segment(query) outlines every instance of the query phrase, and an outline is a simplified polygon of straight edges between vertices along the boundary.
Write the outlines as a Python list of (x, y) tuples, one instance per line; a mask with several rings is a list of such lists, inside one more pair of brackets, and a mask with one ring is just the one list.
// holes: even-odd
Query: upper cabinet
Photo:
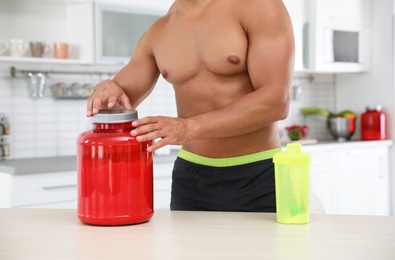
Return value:
[(339, 0), (313, 0), (315, 1), (310, 1), (311, 9), (316, 11), (311, 13), (312, 19), (318, 22), (326, 23), (343, 24), (357, 24), (361, 25), (370, 26), (371, 20), (371, 4), (370, 0), (349, 0), (345, 1)]
[[(9, 45), (0, 55), (0, 61), (12, 62), (16, 61), (27, 62), (52, 63), (66, 63), (84, 64), (91, 63), (94, 56), (93, 47), (93, 21), (92, 2), (81, 0), (64, 1), (60, 0), (50, 1), (45, 1), (27, 0), (23, 1), (15, 0), (0, 1), (0, 38)], [(70, 46), (67, 59), (57, 59), (54, 55), (54, 44), (59, 42), (66, 43)], [(30, 45), (31, 42), (41, 42), (49, 47), (49, 51), (44, 53), (39, 57), (33, 57)]]
[(165, 11), (161, 9), (151, 9), (137, 5), (126, 5), (100, 3), (96, 3), (95, 8), (95, 24), (96, 28), (95, 32), (96, 54), (96, 63), (119, 63), (124, 64), (128, 62), (135, 47), (138, 41), (147, 29), (161, 16), (165, 14)]
[(334, 73), (364, 72), (370, 70), (371, 48), (371, 27), (371, 4), (370, 0), (350, 0), (346, 1), (338, 0), (283, 0), (290, 13), (294, 28), (295, 36), (295, 47), (296, 51), (295, 60), (295, 71)]
[[(165, 14), (173, 1), (169, 0), (80, 0), (1, 0), (0, 5), (0, 62), (13, 62), (60, 64), (109, 64), (125, 63), (129, 60), (134, 47), (141, 36), (156, 19)], [(57, 58), (55, 54), (55, 43), (65, 43), (69, 46), (67, 58)], [(34, 42), (41, 42), (46, 50), (40, 55), (33, 55), (30, 44)]]

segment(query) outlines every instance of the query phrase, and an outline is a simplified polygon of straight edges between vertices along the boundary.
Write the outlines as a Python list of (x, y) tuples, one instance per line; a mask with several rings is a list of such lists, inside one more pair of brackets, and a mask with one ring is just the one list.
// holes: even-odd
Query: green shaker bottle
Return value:
[(310, 190), (310, 155), (301, 151), (301, 143), (288, 143), (286, 151), (277, 153), (273, 156), (273, 160), (275, 169), (276, 205), (277, 211), (276, 215), (278, 223), (289, 224), (304, 224), (309, 222)]

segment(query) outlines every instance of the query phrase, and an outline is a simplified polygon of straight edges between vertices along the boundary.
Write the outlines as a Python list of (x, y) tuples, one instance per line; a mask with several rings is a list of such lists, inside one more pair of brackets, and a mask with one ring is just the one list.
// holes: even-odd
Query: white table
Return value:
[(157, 211), (149, 222), (137, 225), (110, 227), (90, 226), (81, 223), (76, 216), (76, 210), (36, 209), (0, 209), (0, 260), (35, 259), (106, 259), (110, 260), (129, 259), (137, 260), (144, 259), (256, 259), (315, 259), (380, 260), (395, 259), (395, 217), (335, 215), (311, 215), (311, 223), (304, 225), (285, 225), (276, 223), (275, 214), (269, 213), (248, 213)]

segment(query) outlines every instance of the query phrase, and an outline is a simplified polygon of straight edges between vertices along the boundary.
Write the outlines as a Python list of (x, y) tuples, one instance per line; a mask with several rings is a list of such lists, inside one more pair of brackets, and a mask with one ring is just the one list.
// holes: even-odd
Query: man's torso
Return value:
[[(231, 0), (211, 0), (201, 9), (191, 14), (173, 6), (167, 15), (158, 22), (151, 33), (151, 41), (153, 53), (160, 73), (166, 80), (174, 86), (179, 117), (185, 118), (223, 108), (239, 98), (255, 90), (250, 80), (247, 67), (248, 49), (248, 35), (242, 25), (242, 18), (239, 11), (243, 6), (243, 1)], [(185, 150), (209, 157), (229, 157), (252, 153), (279, 146), (279, 140), (276, 123), (254, 132), (239, 136), (205, 140), (194, 140), (182, 145)]]

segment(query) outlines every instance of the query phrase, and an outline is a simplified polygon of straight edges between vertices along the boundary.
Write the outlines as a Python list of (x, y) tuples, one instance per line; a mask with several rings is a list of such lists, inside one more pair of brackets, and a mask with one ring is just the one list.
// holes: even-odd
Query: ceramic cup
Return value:
[(4, 54), (8, 49), (9, 47), (9, 42), (5, 40), (0, 39), (0, 55)]
[(66, 59), (71, 55), (73, 47), (68, 44), (64, 42), (55, 42), (53, 47), (54, 51), (54, 57), (58, 59)]
[(30, 42), (30, 50), (33, 58), (34, 57), (42, 57), (47, 54), (48, 54), (51, 48), (49, 45), (43, 42)]
[(24, 56), (24, 55), (28, 49), (28, 43), (20, 39), (11, 39), (10, 42), (10, 56), (16, 57), (20, 57)]

